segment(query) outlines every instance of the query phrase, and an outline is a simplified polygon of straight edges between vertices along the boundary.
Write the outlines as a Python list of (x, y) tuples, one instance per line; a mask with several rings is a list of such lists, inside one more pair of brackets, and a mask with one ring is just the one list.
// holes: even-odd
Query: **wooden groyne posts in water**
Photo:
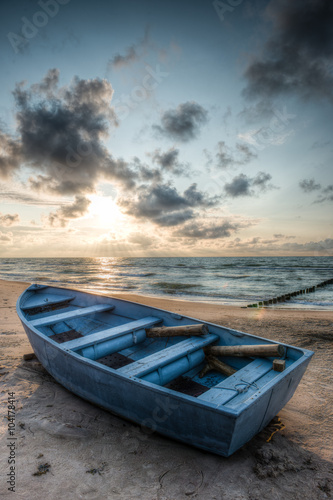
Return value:
[(267, 306), (279, 303), (288, 301), (293, 297), (304, 294), (311, 293), (316, 291), (316, 289), (321, 288), (328, 285), (333, 284), (333, 279), (328, 279), (316, 285), (293, 292), (269, 299), (263, 300), (256, 303), (247, 305), (247, 307), (260, 307)]

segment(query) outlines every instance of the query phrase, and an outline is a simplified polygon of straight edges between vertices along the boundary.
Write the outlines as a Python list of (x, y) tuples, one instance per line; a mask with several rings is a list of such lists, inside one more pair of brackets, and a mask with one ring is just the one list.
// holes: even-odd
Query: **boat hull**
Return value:
[[(128, 378), (120, 373), (93, 360), (85, 358), (74, 352), (65, 350), (62, 345), (50, 340), (29, 324), (17, 303), (19, 315), (34, 352), (45, 369), (62, 385), (72, 392), (88, 401), (140, 425), (145, 433), (157, 432), (171, 438), (226, 457), (232, 454), (265, 427), (289, 400), (294, 393), (304, 373), (312, 355), (311, 351), (304, 351), (301, 361), (295, 361), (277, 382), (268, 383), (263, 391), (257, 392), (252, 403), (241, 405), (236, 409), (232, 409), (214, 405), (138, 378)], [(217, 329), (222, 327), (206, 323), (210, 327)]]

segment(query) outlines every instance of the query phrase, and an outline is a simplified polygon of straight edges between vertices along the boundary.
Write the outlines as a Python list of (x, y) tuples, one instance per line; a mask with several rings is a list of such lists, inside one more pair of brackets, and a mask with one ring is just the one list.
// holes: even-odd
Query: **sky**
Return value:
[(0, 5), (0, 257), (69, 257), (230, 256), (333, 256), (333, 140), (333, 3), (329, 0), (224, 0), (143, 1), (7, 0)]

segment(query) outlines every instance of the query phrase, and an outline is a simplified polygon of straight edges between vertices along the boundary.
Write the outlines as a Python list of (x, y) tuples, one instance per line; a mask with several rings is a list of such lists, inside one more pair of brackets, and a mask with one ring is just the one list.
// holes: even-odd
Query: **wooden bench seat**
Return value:
[(234, 374), (230, 376), (203, 394), (198, 397), (198, 399), (215, 404), (218, 406), (225, 404), (239, 394), (243, 390), (251, 384), (255, 383), (259, 379), (272, 370), (272, 361), (267, 359), (258, 358), (239, 370)]
[[(255, 383), (248, 387), (248, 390), (238, 393), (235, 397), (224, 405), (228, 408), (236, 409), (241, 405), (245, 404), (249, 404), (253, 399), (257, 397), (259, 393), (258, 391), (262, 391), (264, 387), (278, 377), (281, 377), (281, 372), (275, 371), (272, 369), (255, 381)], [(286, 360), (286, 367), (290, 366), (293, 362), (290, 360)]]
[(75, 299), (75, 296), (71, 296), (50, 294), (47, 295), (43, 294), (35, 294), (31, 297), (30, 297), (22, 308), (23, 311), (27, 312), (34, 309), (45, 308), (56, 305), (59, 305), (68, 303)]
[(43, 318), (41, 318), (30, 321), (30, 324), (36, 328), (44, 326), (51, 325), (57, 323), (61, 321), (65, 321), (89, 315), (113, 310), (115, 306), (108, 304), (95, 304), (97, 305), (87, 307), (79, 308), (63, 313), (50, 315)]
[(175, 378), (193, 368), (202, 362), (204, 358), (204, 353), (202, 348), (217, 340), (218, 336), (214, 334), (198, 337), (192, 337), (167, 348), (161, 350), (154, 354), (150, 355), (119, 369), (118, 372), (129, 377), (138, 377), (148, 381), (162, 385), (166, 384)]
[(73, 350), (78, 352), (85, 357), (95, 360), (112, 353), (120, 351), (138, 343), (143, 342), (146, 338), (145, 328), (148, 328), (161, 322), (161, 319), (153, 316), (149, 316), (144, 318), (126, 323), (125, 324), (110, 328), (73, 340), (64, 343), (64, 348), (67, 350)]

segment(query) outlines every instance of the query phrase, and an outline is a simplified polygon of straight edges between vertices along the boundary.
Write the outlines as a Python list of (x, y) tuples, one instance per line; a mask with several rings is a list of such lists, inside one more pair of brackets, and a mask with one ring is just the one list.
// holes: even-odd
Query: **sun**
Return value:
[(104, 226), (108, 227), (117, 223), (121, 222), (124, 217), (119, 208), (115, 202), (111, 197), (107, 197), (98, 195), (90, 195), (89, 198), (91, 202), (89, 209), (89, 215), (96, 219), (99, 224), (104, 227)]

